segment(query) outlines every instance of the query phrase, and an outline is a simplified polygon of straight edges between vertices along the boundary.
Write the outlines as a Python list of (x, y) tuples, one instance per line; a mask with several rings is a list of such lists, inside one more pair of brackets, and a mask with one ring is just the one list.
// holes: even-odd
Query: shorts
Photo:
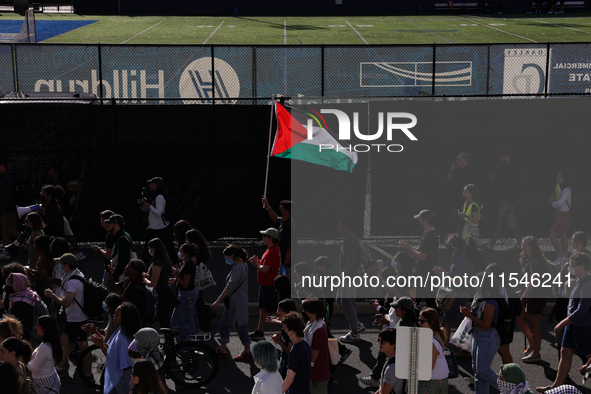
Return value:
[(526, 313), (533, 314), (542, 314), (547, 301), (547, 299), (545, 298), (527, 298), (525, 301), (525, 309)]
[(64, 217), (63, 216), (64, 226), (64, 237), (73, 236), (73, 232), (72, 231), (68, 220)]
[(577, 327), (572, 325), (566, 325), (563, 336), (562, 346), (572, 349), (576, 349), (577, 353), (586, 355), (591, 353), (591, 336), (588, 335), (589, 327)]
[(0, 221), (3, 227), (8, 228), (16, 228), (17, 223), (16, 220), (16, 213), (14, 212), (3, 212), (0, 217)]
[[(506, 216), (509, 212), (510, 201), (501, 201), (499, 208), (498, 216)], [(514, 205), (513, 213), (515, 214), (515, 207)]]
[(88, 333), (82, 330), (82, 326), (88, 323), (88, 320), (80, 322), (66, 322), (65, 327), (64, 325), (63, 333), (68, 335), (69, 341), (70, 343), (75, 342), (83, 342), (87, 341)]
[(555, 221), (554, 225), (551, 230), (552, 233), (561, 234), (566, 234), (570, 231), (571, 225), (571, 215), (570, 211), (560, 211), (556, 210), (555, 213)]
[(279, 300), (278, 299), (278, 294), (275, 290), (274, 285), (263, 286), (262, 284), (259, 288), (258, 299), (258, 305), (260, 309), (264, 309), (268, 313), (275, 313), (277, 310)]

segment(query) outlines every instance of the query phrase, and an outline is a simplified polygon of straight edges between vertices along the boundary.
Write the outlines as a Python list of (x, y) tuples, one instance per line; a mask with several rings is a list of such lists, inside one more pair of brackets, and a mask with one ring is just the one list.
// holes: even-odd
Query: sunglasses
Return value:
[(419, 324), (422, 324), (428, 322), (428, 320), (422, 319), (418, 319)]

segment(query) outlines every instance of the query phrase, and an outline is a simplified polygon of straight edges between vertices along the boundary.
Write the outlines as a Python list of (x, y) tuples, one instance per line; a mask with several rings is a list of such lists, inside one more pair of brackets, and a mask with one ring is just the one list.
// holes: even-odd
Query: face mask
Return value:
[(397, 267), (397, 262), (394, 260), (391, 261), (391, 265), (395, 270)]
[(571, 266), (568, 267), (569, 272), (572, 276), (576, 276), (576, 272), (574, 268)]
[(233, 265), (234, 263), (234, 262), (231, 258), (227, 257), (225, 259), (225, 263), (229, 265)]
[(105, 312), (108, 312), (106, 303), (103, 301), (102, 303), (102, 307)]
[(149, 255), (152, 256), (153, 256), (154, 253), (153, 252), (150, 248), (149, 251)]
[(61, 264), (58, 265), (58, 269), (61, 273), (65, 273), (65, 272)]
[(184, 260), (180, 251), (178, 253), (177, 251), (177, 255), (179, 259), (180, 260)]
[(497, 384), (501, 393), (504, 393), (509, 392), (514, 389), (517, 385), (517, 384), (504, 381), (499, 378), (498, 380), (497, 378)]

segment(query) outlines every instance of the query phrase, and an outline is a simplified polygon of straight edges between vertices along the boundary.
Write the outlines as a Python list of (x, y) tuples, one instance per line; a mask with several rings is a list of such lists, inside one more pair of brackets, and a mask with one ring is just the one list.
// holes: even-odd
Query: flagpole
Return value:
[[(270, 153), (271, 148), (272, 128), (272, 120), (275, 107), (275, 97), (276, 96), (272, 95), (272, 100), (270, 116), (269, 135), (268, 145), (267, 158), (266, 170), (265, 181), (264, 191), (263, 196), (266, 197), (267, 188), (268, 180), (269, 166), (271, 151)], [(265, 208), (264, 204), (263, 203), (263, 208)]]

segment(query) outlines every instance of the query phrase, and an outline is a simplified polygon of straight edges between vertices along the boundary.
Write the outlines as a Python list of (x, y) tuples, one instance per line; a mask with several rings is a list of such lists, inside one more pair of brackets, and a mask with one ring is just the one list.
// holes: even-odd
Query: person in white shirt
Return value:
[(435, 309), (426, 307), (421, 310), (419, 317), (419, 325), (423, 328), (429, 328), (433, 331), (432, 364), (432, 376), (430, 381), (419, 381), (418, 394), (447, 394), (448, 390), (448, 380), (449, 370), (447, 362), (445, 358), (443, 344), (447, 336), (447, 332), (441, 328), (439, 317), (439, 313)]
[(43, 338), (43, 342), (34, 350), (30, 361), (27, 366), (31, 373), (34, 386), (37, 394), (60, 394), (61, 382), (55, 368), (56, 364), (62, 361), (63, 354), (58, 326), (54, 317), (49, 315), (45, 315), (38, 318), (36, 328), (37, 334)]
[(571, 190), (569, 186), (569, 177), (566, 173), (562, 172), (556, 176), (556, 183), (555, 192), (550, 196), (549, 200), (555, 210), (555, 222), (551, 230), (549, 237), (557, 253), (557, 257), (554, 263), (568, 261), (568, 235), (571, 225)]
[[(166, 217), (167, 201), (168, 197), (164, 181), (161, 177), (155, 177), (147, 181), (150, 192), (151, 198), (138, 201), (142, 204), (140, 207), (144, 212), (148, 214), (148, 224), (146, 228), (146, 245), (151, 239), (160, 238), (164, 243), (171, 261), (176, 262), (177, 251), (174, 247), (173, 242), (173, 229)], [(141, 259), (147, 264), (150, 260), (148, 252), (148, 248), (145, 248)]]
[[(83, 281), (77, 278), (85, 278), (81, 271), (77, 269), (77, 264), (76, 257), (70, 253), (65, 253), (60, 257), (55, 259), (55, 263), (59, 265), (59, 269), (63, 274), (60, 287), (56, 288), (56, 291), (60, 292), (60, 296), (56, 295), (51, 289), (45, 289), (45, 296), (52, 299), (55, 304), (64, 308), (66, 315), (66, 323), (63, 328), (61, 337), (62, 347), (64, 352), (63, 359), (56, 367), (58, 373), (61, 373), (68, 359), (71, 350), (70, 343), (75, 341), (78, 349), (81, 352), (88, 347), (88, 333), (83, 330), (82, 326), (88, 322), (88, 316), (83, 312), (82, 307), (84, 304), (84, 285)], [(90, 372), (90, 357), (87, 371)]]
[(260, 368), (261, 372), (254, 376), (255, 384), (252, 391), (252, 394), (281, 394), (283, 380), (278, 370), (278, 360), (276, 347), (270, 342), (265, 340), (257, 342), (253, 345), (252, 350), (253, 358), (256, 366)]

